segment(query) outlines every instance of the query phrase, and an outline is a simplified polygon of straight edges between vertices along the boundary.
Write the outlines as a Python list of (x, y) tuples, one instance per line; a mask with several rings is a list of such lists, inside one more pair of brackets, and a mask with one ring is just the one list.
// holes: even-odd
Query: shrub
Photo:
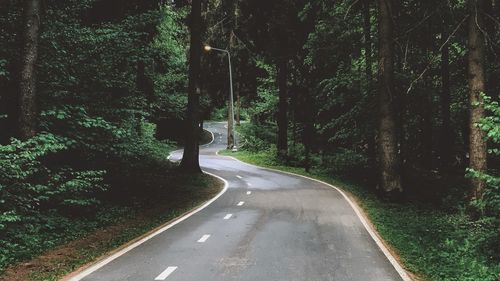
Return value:
[(240, 142), (239, 146), (244, 149), (249, 151), (256, 152), (269, 149), (271, 145), (275, 141), (276, 137), (276, 130), (275, 126), (269, 125), (256, 125), (249, 123), (245, 123), (240, 126), (239, 131), (239, 138)]
[(42, 133), (25, 141), (13, 139), (10, 144), (0, 146), (0, 249), (0, 269), (11, 261), (26, 257), (33, 247), (41, 247), (40, 242), (32, 235), (53, 224), (48, 219), (56, 213), (67, 215), (74, 215), (83, 211), (87, 212), (95, 209), (99, 202), (96, 198), (96, 193), (107, 188), (103, 183), (104, 171), (76, 171), (68, 167), (48, 167), (44, 163), (47, 157), (64, 152), (73, 141), (47, 133)]
[(355, 151), (343, 148), (339, 148), (330, 154), (324, 155), (323, 160), (322, 167), (327, 171), (332, 174), (342, 176), (352, 176), (352, 173), (358, 173), (365, 170), (368, 162), (368, 160), (366, 156), (362, 154)]

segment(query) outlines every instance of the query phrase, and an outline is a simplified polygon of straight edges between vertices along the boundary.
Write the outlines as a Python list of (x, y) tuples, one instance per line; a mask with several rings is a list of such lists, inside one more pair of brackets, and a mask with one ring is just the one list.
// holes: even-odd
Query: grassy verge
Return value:
[(402, 204), (387, 202), (383, 201), (363, 187), (343, 181), (337, 180), (323, 171), (313, 170), (308, 174), (301, 168), (285, 166), (276, 161), (274, 156), (266, 151), (255, 153), (240, 151), (235, 153), (228, 151), (221, 151), (220, 155), (228, 155), (252, 164), (295, 173), (315, 178), (332, 184), (346, 191), (354, 196), (384, 240), (396, 251), (407, 270), (415, 274), (419, 279), (428, 280), (500, 280), (500, 265), (485, 253), (497, 251), (498, 245), (490, 245), (491, 249), (483, 249), (484, 246), (482, 242), (490, 234), (486, 233), (480, 222), (470, 220), (465, 214), (436, 209), (428, 206), (408, 203)]
[[(114, 203), (102, 208), (95, 216), (88, 218), (74, 218), (59, 230), (64, 232), (58, 235), (56, 231), (45, 234), (45, 239), (51, 239), (60, 246), (53, 247), (36, 258), (8, 267), (0, 278), (0, 280), (56, 280), (68, 273), (139, 236), (175, 218), (208, 200), (221, 190), (223, 183), (216, 179), (207, 175), (196, 176), (179, 174), (176, 170), (155, 169), (147, 171), (141, 171), (125, 176), (120, 180), (124, 183), (129, 180), (134, 179), (129, 185), (138, 185), (142, 188), (129, 189), (126, 195), (129, 200), (121, 200), (121, 204)], [(56, 234), (61, 237), (55, 240)]]

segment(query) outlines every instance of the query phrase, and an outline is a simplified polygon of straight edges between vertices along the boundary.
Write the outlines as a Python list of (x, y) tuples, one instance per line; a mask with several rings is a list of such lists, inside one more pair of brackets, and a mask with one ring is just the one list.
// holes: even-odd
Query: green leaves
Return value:
[[(481, 120), (481, 122), (477, 125), (487, 134), (487, 138), (493, 142), (497, 147), (500, 143), (500, 107), (497, 101), (492, 100), (492, 98), (482, 92), (481, 97), (483, 101), (482, 104), (487, 113), (487, 116)], [(498, 155), (498, 148), (491, 149), (491, 153)]]
[[(472, 203), (473, 206), (481, 210), (481, 213), (488, 212), (486, 213), (497, 214), (500, 210), (500, 171), (496, 168), (490, 169), (489, 173), (486, 173), (467, 168), (466, 172), (466, 176), (470, 178), (476, 178), (486, 183), (486, 187), (484, 191), (483, 198), (481, 198)], [(480, 122), (477, 126), (486, 133), (486, 136), (492, 146), (487, 152), (494, 157), (498, 157), (500, 153), (499, 147), (500, 143), (500, 107), (497, 101), (493, 101), (491, 97), (481, 92), (481, 97), (482, 101), (481, 106), (483, 106), (487, 114)]]
[(9, 73), (7, 69), (6, 70), (6, 65), (7, 61), (4, 59), (0, 59), (0, 77), (8, 77), (9, 75)]
[[(97, 206), (96, 194), (105, 190), (106, 186), (103, 182), (104, 171), (96, 171), (88, 170), (78, 171), (68, 167), (63, 167), (56, 165), (47, 165), (49, 158), (53, 158), (64, 153), (73, 142), (65, 138), (48, 133), (41, 133), (32, 138), (25, 141), (14, 139), (7, 145), (0, 145), (0, 245), (10, 244), (18, 228), (34, 224), (37, 219), (46, 215), (47, 210), (56, 210), (63, 213), (78, 207)], [(3, 255), (0, 259), (0, 268), (2, 268), (8, 260)]]

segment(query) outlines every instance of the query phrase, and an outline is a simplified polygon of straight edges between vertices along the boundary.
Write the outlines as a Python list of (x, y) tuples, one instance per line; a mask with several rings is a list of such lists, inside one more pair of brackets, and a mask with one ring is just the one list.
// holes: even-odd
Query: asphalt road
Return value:
[[(216, 151), (225, 148), (226, 130), (223, 123), (208, 123), (206, 128), (214, 134), (214, 142), (201, 147), (200, 163), (203, 169), (226, 180), (228, 184), (226, 192), (205, 208), (126, 252), (116, 254), (107, 261), (92, 267), (69, 280), (101, 280), (105, 281), (146, 280), (215, 280), (246, 280), (251, 281), (274, 280), (339, 280), (401, 280), (408, 278), (396, 270), (398, 266), (391, 262), (366, 229), (356, 213), (341, 193), (330, 186), (301, 177), (268, 170), (243, 163), (231, 158), (216, 155)], [(171, 154), (171, 161), (182, 158), (182, 150)]]

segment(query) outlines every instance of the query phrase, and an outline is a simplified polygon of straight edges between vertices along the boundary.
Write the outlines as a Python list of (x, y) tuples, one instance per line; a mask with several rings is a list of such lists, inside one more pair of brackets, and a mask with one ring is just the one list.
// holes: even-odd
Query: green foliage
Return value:
[(257, 89), (257, 99), (254, 100), (248, 110), (248, 114), (250, 115), (250, 119), (259, 124), (266, 123), (270, 123), (270, 121), (274, 121), (277, 108), (278, 100), (276, 80), (276, 67), (272, 65), (267, 64), (262, 61), (257, 61), (257, 66), (266, 73), (266, 75), (257, 79), (258, 84)]
[(227, 115), (228, 115), (227, 111), (228, 111), (227, 107), (221, 107), (223, 108), (214, 109), (212, 112), (211, 117), (210, 115), (210, 120), (219, 121), (223, 121), (227, 120)]
[(140, 125), (140, 134), (137, 136), (132, 136), (128, 142), (116, 146), (117, 154), (113, 156), (116, 158), (116, 162), (121, 163), (131, 169), (146, 169), (159, 166), (165, 166), (167, 157), (174, 147), (176, 147), (174, 143), (169, 141), (158, 141), (155, 137), (156, 129), (156, 125), (148, 122), (142, 121)]
[[(468, 167), (466, 173), (467, 177), (480, 179), (487, 184), (482, 192), (482, 197), (471, 202), (472, 207), (479, 212), (482, 216), (478, 222), (482, 227), (483, 231), (490, 234), (483, 238), (482, 241), (484, 252), (488, 253), (488, 256), (494, 257), (498, 261), (500, 258), (499, 254), (494, 249), (500, 242), (498, 234), (500, 230), (500, 217), (497, 215), (500, 214), (500, 170), (496, 167), (491, 167), (487, 173), (476, 171)], [(483, 105), (488, 114), (478, 125), (486, 134), (492, 146), (488, 151), (493, 161), (498, 161), (500, 140), (500, 107), (497, 101), (492, 100), (492, 98), (482, 93)]]
[(168, 5), (164, 5), (161, 10), (162, 14), (161, 20), (157, 28), (157, 34), (152, 43), (152, 48), (155, 53), (155, 58), (159, 63), (158, 67), (159, 69), (154, 75), (154, 85), (155, 95), (157, 100), (152, 105), (152, 109), (155, 115), (159, 115), (165, 118), (179, 119), (183, 119), (184, 115), (184, 110), (187, 104), (187, 95), (185, 95), (187, 88), (187, 59), (186, 55), (187, 49), (187, 43), (184, 41), (187, 36), (187, 29), (182, 20), (187, 16), (187, 11), (177, 11)]
[(64, 152), (72, 142), (64, 138), (48, 133), (42, 133), (26, 141), (13, 139), (10, 144), (0, 146), (0, 243), (2, 250), (0, 254), (0, 269), (13, 261), (28, 257), (48, 244), (36, 245), (41, 242), (34, 239), (33, 235), (39, 231), (46, 231), (50, 232), (49, 228), (65, 219), (60, 215), (68, 216), (84, 211), (88, 213), (96, 209), (99, 203), (98, 194), (106, 189), (103, 179), (105, 172), (98, 170), (76, 170), (67, 166), (46, 165), (50, 162), (50, 157)]
[(6, 60), (4, 59), (0, 59), (0, 77), (4, 76), (2, 77), (8, 76), (8, 74), (9, 74), (7, 69), (6, 68)]
[(250, 123), (243, 123), (238, 129), (238, 136), (240, 140), (240, 147), (245, 150), (253, 152), (256, 152), (270, 149), (271, 145), (275, 140), (276, 136), (276, 130), (275, 126), (257, 125)]
[[(368, 160), (364, 154), (349, 149), (339, 148), (333, 151), (329, 151), (322, 156), (313, 155), (311, 161), (312, 167), (322, 170), (334, 175), (345, 177), (354, 176), (361, 171), (367, 171)], [(240, 140), (240, 145), (241, 149), (252, 153), (263, 151), (268, 152), (276, 149), (274, 145), (276, 137), (276, 127), (272, 125), (258, 125), (250, 123), (244, 123), (238, 129)], [(289, 155), (286, 164), (297, 167), (303, 166), (305, 159), (304, 145), (291, 142), (290, 140), (289, 145)]]
[[(139, 192), (146, 184), (129, 179), (138, 185), (127, 185), (116, 180), (124, 174), (137, 175), (139, 170), (159, 169), (166, 173), (171, 167), (166, 158), (174, 143), (156, 140), (156, 126), (153, 122), (165, 118), (181, 120), (186, 103), (185, 92), (187, 81), (186, 53), (187, 47), (187, 28), (184, 22), (187, 13), (168, 4), (158, 6), (147, 1), (125, 2), (121, 8), (103, 13), (101, 9), (105, 1), (90, 0), (46, 1), (41, 25), (37, 66), (37, 106), (40, 112), (38, 130), (44, 132), (24, 141), (14, 139), (0, 146), (0, 270), (10, 263), (28, 258), (60, 243), (94, 229), (98, 225), (109, 223), (99, 218), (109, 204), (121, 203), (129, 199), (119, 197), (128, 192)], [(5, 12), (0, 15), (0, 121), (14, 122), (8, 107), (17, 97), (17, 69), (21, 38), (22, 7), (21, 2), (9, 1), (0, 3), (0, 9)]]
[(483, 118), (478, 126), (487, 134), (487, 138), (492, 141), (495, 147), (489, 150), (490, 153), (497, 156), (500, 155), (500, 151), (497, 146), (500, 145), (500, 107), (498, 101), (492, 100), (491, 96), (488, 96), (483, 93), (482, 96), (484, 109), (487, 111), (487, 117)]
[[(500, 177), (498, 176), (499, 170), (495, 168), (490, 169), (490, 173), (484, 173), (468, 168), (467, 171), (467, 176), (473, 178), (478, 178), (486, 183), (487, 187), (484, 191), (484, 197), (478, 201), (473, 203), (483, 212), (489, 209), (491, 214), (498, 214), (500, 211)], [(498, 147), (500, 144), (500, 107), (497, 101), (494, 101), (488, 96), (483, 93), (482, 96), (483, 101), (482, 106), (484, 106), (485, 110), (488, 114), (481, 121), (477, 126), (486, 133), (486, 137), (490, 141), (492, 146), (487, 152), (494, 158), (500, 156)]]
[(366, 171), (367, 169), (368, 160), (364, 154), (358, 153), (352, 150), (341, 148), (333, 152), (329, 152), (329, 154), (322, 159), (321, 167), (333, 175), (342, 176), (352, 177), (361, 171)]

